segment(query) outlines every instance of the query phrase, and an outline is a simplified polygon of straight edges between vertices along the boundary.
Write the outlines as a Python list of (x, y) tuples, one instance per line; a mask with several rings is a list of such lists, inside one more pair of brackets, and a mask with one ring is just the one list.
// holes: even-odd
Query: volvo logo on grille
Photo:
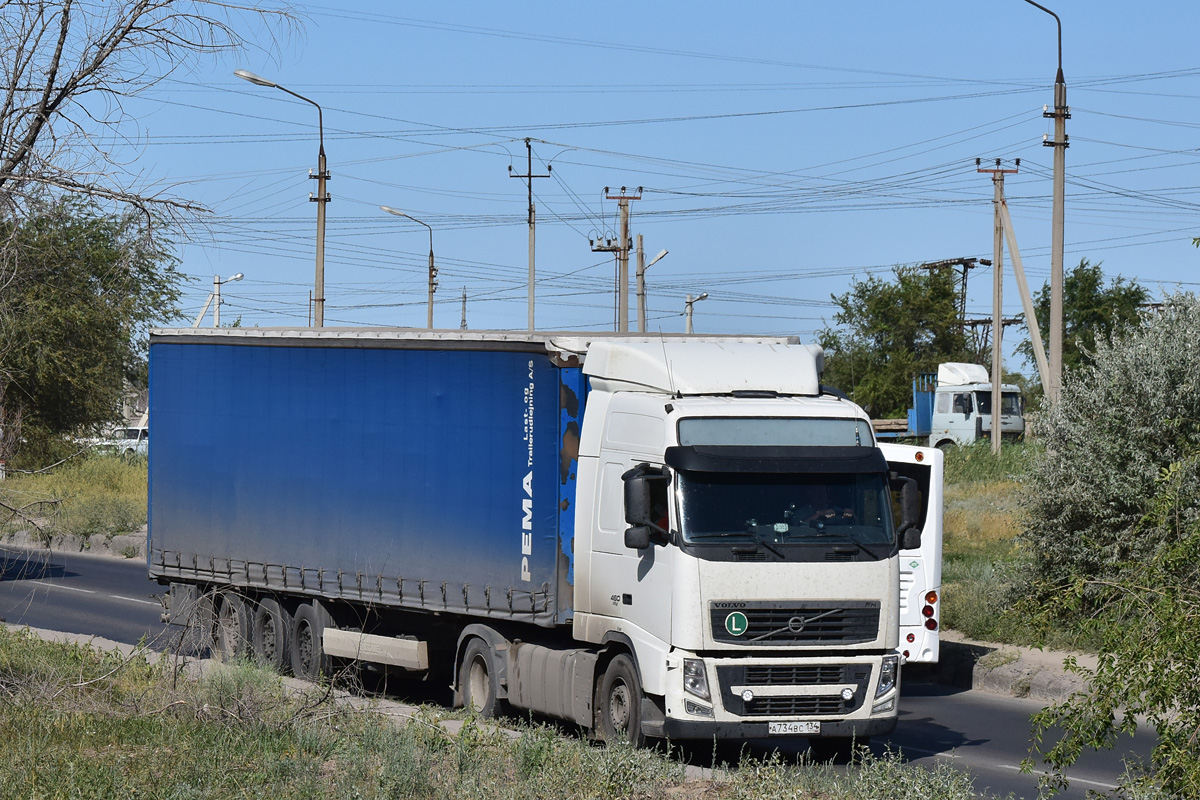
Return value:
[(787, 626), (789, 631), (794, 634), (798, 634), (803, 631), (803, 630), (807, 621), (803, 616), (793, 616), (788, 621)]

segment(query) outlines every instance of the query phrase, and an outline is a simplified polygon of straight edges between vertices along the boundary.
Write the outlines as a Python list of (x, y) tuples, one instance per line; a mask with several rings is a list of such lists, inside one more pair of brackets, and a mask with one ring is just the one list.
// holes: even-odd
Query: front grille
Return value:
[(832, 715), (844, 713), (846, 704), (840, 697), (773, 697), (769, 698), (757, 698), (744, 706), (742, 716), (793, 716), (816, 715)]
[(744, 684), (751, 685), (771, 686), (780, 685), (803, 686), (838, 684), (849, 682), (841, 665), (804, 666), (766, 666), (760, 665), (745, 667)]
[(790, 604), (715, 602), (709, 607), (712, 638), (718, 642), (751, 646), (776, 645), (837, 645), (869, 642), (878, 637), (880, 606), (879, 601), (844, 601), (836, 602)]
[[(855, 711), (865, 702), (872, 671), (868, 663), (807, 665), (720, 664), (716, 666), (718, 688), (723, 706), (729, 713), (740, 716), (771, 716), (780, 717), (838, 715)], [(808, 687), (825, 686), (831, 687), (823, 694), (796, 694), (791, 696), (782, 692), (788, 687)], [(782, 694), (767, 696), (757, 694), (756, 687), (769, 687)], [(839, 687), (852, 687), (854, 696), (849, 700), (842, 700)], [(742, 699), (741, 692), (748, 688), (755, 696), (748, 702)]]

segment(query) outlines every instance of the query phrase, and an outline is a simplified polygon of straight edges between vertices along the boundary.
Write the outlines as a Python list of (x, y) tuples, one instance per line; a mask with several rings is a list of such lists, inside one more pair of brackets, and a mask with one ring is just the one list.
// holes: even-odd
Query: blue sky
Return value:
[[(1056, 65), (1055, 21), (1023, 0), (829, 3), (580, 3), (362, 2), (340, 5), (301, 3), (302, 32), (270, 48), (203, 62), (191, 73), (178, 73), (126, 107), (138, 118), (136, 168), (148, 183), (209, 205), (214, 215), (179, 251), (184, 271), (197, 278), (185, 298), (185, 313), (195, 318), (217, 274), (245, 273), (244, 281), (224, 286), (223, 322), (240, 316), (244, 325), (304, 325), (314, 270), (315, 204), (308, 201), (317, 148), (315, 109), (282, 93), (238, 80), (232, 70), (248, 68), (322, 104), (331, 183), (326, 248), (326, 325), (425, 325), (426, 228), (379, 212), (380, 204), (401, 209), (431, 225), (440, 274), (435, 326), (458, 328), (464, 287), (471, 328), (525, 328), (527, 263), (526, 186), (507, 171), (525, 172), (525, 137), (532, 137), (537, 181), (538, 328), (611, 331), (614, 315), (612, 255), (592, 252), (588, 239), (616, 235), (617, 203), (603, 199), (605, 187), (644, 187), (632, 209), (632, 234), (643, 233), (648, 254), (671, 252), (648, 272), (650, 330), (682, 331), (685, 294), (710, 293), (694, 312), (698, 333), (795, 333), (810, 341), (833, 317), (830, 295), (848, 290), (852, 278), (888, 274), (893, 266), (968, 256), (992, 258), (992, 182), (975, 171), (975, 158), (1022, 161), (1006, 187), (1022, 255), (1034, 287), (1048, 280), (1052, 149), (1042, 146)], [(1048, 4), (1064, 19), (1063, 57), (1072, 117), (1068, 123), (1066, 265), (1087, 258), (1159, 292), (1196, 287), (1194, 235), (1200, 235), (1200, 64), (1195, 56), (1200, 4), (1065, 0)], [(982, 267), (970, 272), (969, 314), (990, 315), (992, 273)], [(1006, 315), (1021, 311), (1010, 268), (1003, 297)]]

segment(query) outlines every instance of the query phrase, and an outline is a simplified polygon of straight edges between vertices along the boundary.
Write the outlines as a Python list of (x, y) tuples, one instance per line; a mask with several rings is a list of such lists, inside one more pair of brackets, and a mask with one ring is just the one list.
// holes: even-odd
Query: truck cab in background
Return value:
[[(980, 365), (961, 363), (944, 363), (939, 366), (933, 400), (929, 442), (930, 446), (944, 449), (956, 445), (967, 445), (983, 439), (990, 439), (993, 431), (992, 386), (986, 368)], [(1003, 441), (1015, 441), (1023, 438), (1025, 430), (1022, 399), (1019, 388), (1012, 384), (1001, 384), (1000, 433)]]

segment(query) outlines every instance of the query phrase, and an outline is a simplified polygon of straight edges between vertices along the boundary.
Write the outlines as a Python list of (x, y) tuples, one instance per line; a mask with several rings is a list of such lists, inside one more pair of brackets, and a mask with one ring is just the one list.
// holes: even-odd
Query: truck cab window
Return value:
[(957, 413), (970, 414), (972, 411), (972, 402), (970, 393), (958, 393), (954, 395), (953, 406), (953, 411)]

